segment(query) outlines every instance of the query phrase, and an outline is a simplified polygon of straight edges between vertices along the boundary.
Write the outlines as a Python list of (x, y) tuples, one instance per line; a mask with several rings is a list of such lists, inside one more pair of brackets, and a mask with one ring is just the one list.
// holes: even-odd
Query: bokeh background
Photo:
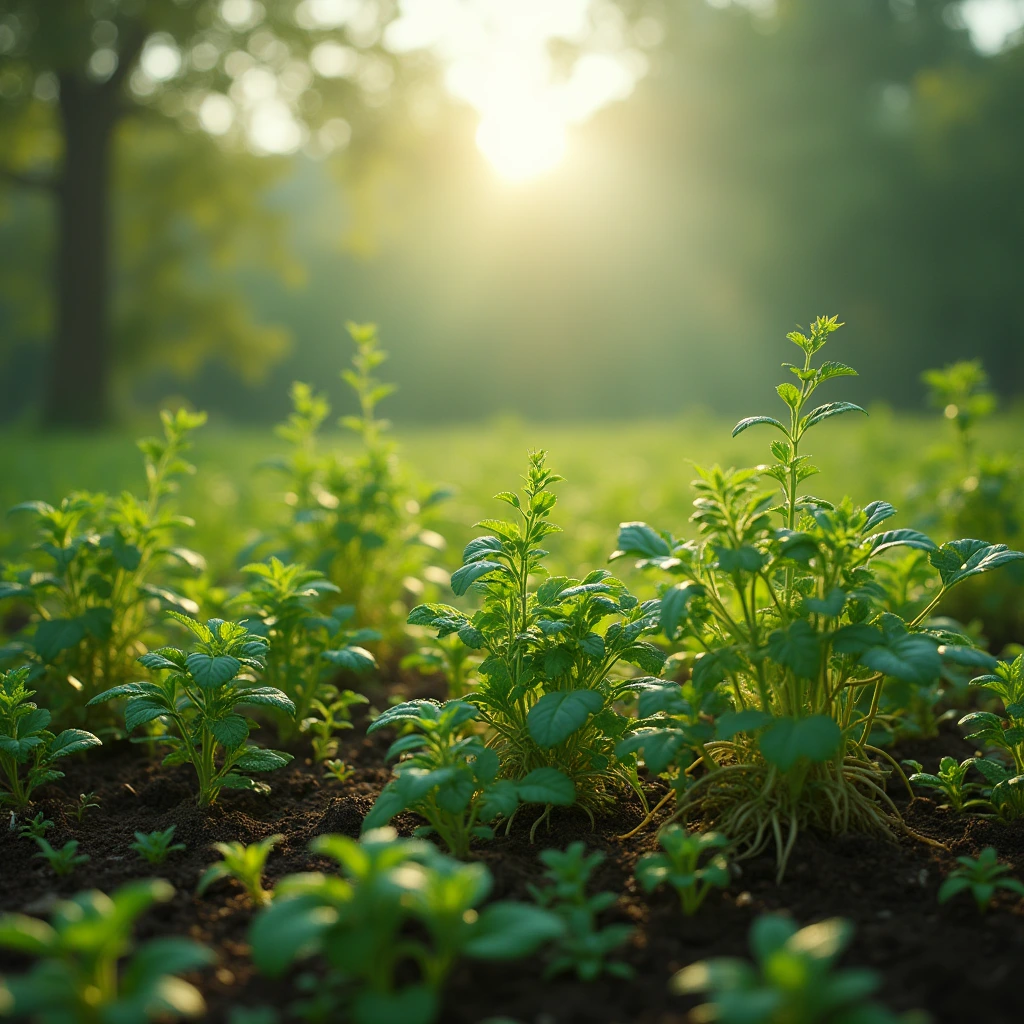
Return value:
[(399, 393), (386, 410), (400, 427), (490, 421), (505, 416), (548, 422), (747, 413), (768, 402), (789, 329), (823, 312), (846, 320), (838, 355), (860, 368), (847, 398), (922, 410), (921, 370), (959, 358), (982, 358), (998, 393), (1011, 403), (1024, 381), (1024, 191), (1024, 49), (1018, 0), (397, 0), (61, 0), (0, 0), (0, 420), (22, 428), (115, 426), (152, 416), (159, 403), (178, 396), (210, 411), (214, 423), (269, 424), (287, 413), (289, 381), (307, 379), (344, 407), (345, 320), (378, 322)]

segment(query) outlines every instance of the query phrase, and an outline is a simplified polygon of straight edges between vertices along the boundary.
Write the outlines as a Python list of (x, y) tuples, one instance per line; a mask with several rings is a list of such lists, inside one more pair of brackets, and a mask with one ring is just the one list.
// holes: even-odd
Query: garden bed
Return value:
[[(525, 825), (476, 849), (495, 877), (495, 896), (528, 899), (527, 883), (538, 878), (537, 851), (581, 838), (605, 855), (594, 886), (621, 894), (606, 920), (631, 923), (637, 929), (621, 957), (636, 970), (631, 982), (604, 977), (590, 984), (562, 978), (540, 983), (543, 961), (538, 957), (503, 965), (464, 961), (451, 978), (441, 1019), (447, 1024), (475, 1024), (498, 1017), (527, 1024), (682, 1024), (695, 1000), (671, 995), (667, 984), (674, 971), (700, 958), (746, 954), (749, 925), (763, 911), (786, 911), (802, 924), (839, 914), (856, 924), (856, 936), (845, 962), (873, 968), (884, 977), (880, 997), (892, 1010), (926, 1009), (937, 1024), (982, 1020), (987, 1024), (1015, 1024), (1021, 1019), (1020, 986), (1015, 970), (1024, 952), (1024, 910), (1013, 895), (1000, 895), (983, 918), (966, 896), (940, 907), (935, 894), (957, 857), (992, 845), (1015, 869), (1024, 864), (1024, 827), (950, 814), (925, 798), (910, 802), (894, 788), (892, 794), (914, 830), (946, 845), (945, 851), (907, 837), (889, 844), (870, 838), (801, 836), (782, 885), (775, 885), (772, 855), (742, 862), (730, 889), (712, 894), (696, 917), (683, 917), (671, 890), (642, 894), (631, 875), (638, 856), (656, 847), (654, 827), (627, 841), (616, 838), (642, 820), (637, 798), (623, 799), (615, 816), (599, 819), (594, 832), (582, 812), (564, 809), (531, 846)], [(284, 836), (267, 863), (267, 884), (286, 873), (327, 867), (306, 851), (313, 836), (331, 832), (357, 836), (363, 818), (389, 776), (384, 735), (364, 736), (362, 722), (343, 738), (342, 755), (356, 771), (346, 784), (322, 779), (319, 767), (300, 757), (274, 776), (271, 796), (231, 792), (211, 809), (196, 808), (191, 768), (160, 769), (137, 745), (114, 741), (67, 766), (67, 776), (36, 803), (56, 825), (49, 834), (56, 846), (74, 837), (91, 859), (69, 879), (57, 879), (34, 854), (34, 846), (5, 828), (0, 834), (0, 908), (43, 915), (55, 899), (92, 886), (109, 892), (128, 880), (159, 874), (178, 890), (173, 900), (150, 911), (141, 921), (137, 936), (188, 935), (216, 949), (217, 965), (193, 979), (205, 994), (210, 1022), (228, 1021), (231, 1008), (273, 1006), (288, 1021), (292, 985), (261, 978), (248, 959), (247, 933), (254, 911), (233, 881), (214, 886), (202, 899), (193, 894), (200, 874), (216, 857), (209, 844), (226, 839), (250, 842), (278, 832)], [(134, 833), (171, 826), (187, 847), (155, 871), (128, 849)], [(931, 762), (942, 752), (970, 751), (954, 731), (901, 753)], [(73, 813), (74, 800), (83, 791), (95, 791), (99, 805), (79, 824)], [(0, 971), (21, 969), (27, 962), (2, 953)], [(394, 822), (406, 834), (418, 823), (411, 815)]]

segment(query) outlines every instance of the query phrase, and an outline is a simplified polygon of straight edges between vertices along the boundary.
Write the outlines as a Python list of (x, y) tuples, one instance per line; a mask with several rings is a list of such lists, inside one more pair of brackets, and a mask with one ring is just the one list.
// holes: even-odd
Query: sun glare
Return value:
[[(610, 103), (626, 98), (646, 71), (648, 62), (638, 47), (651, 44), (652, 25), (642, 26), (639, 39), (616, 6), (597, 0), (407, 0), (402, 0), (400, 17), (388, 28), (386, 43), (395, 52), (430, 48), (446, 65), (445, 85), (450, 93), (476, 110), (480, 118), (476, 136), (477, 147), (501, 178), (510, 183), (528, 182), (556, 169), (568, 151), (570, 130)], [(558, 43), (576, 53), (573, 59), (556, 64), (550, 51)]]

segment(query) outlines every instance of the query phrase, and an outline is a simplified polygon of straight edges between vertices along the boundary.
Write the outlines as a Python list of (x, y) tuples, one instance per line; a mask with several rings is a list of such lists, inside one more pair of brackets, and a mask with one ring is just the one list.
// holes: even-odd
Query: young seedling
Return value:
[(77, 853), (79, 842), (73, 839), (68, 841), (61, 849), (55, 849), (43, 836), (33, 837), (40, 850), (33, 856), (45, 860), (54, 874), (60, 877), (66, 877), (72, 874), (76, 868), (90, 861), (89, 855)]
[[(716, 717), (714, 738), (696, 748), (706, 770), (692, 785), (678, 790), (676, 816), (700, 812), (737, 843), (740, 857), (754, 855), (774, 840), (780, 879), (801, 828), (809, 826), (838, 834), (854, 831), (880, 835), (907, 828), (885, 795), (886, 771), (873, 759), (892, 760), (872, 742), (885, 685), (895, 680), (911, 687), (930, 687), (947, 662), (960, 665), (979, 655), (960, 634), (930, 627), (928, 619), (946, 595), (962, 582), (1024, 558), (1024, 553), (970, 538), (939, 545), (918, 530), (878, 530), (897, 510), (882, 500), (858, 509), (848, 498), (837, 505), (803, 491), (804, 482), (817, 473), (804, 449), (810, 432), (837, 415), (865, 411), (846, 401), (813, 404), (820, 386), (856, 372), (847, 365), (818, 357), (839, 325), (837, 318), (819, 317), (806, 335), (798, 330), (787, 336), (802, 353), (798, 364), (784, 364), (793, 378), (777, 387), (786, 415), (748, 417), (735, 426), (733, 436), (760, 425), (775, 431), (769, 466), (743, 470), (701, 469), (694, 483), (697, 540), (681, 540), (641, 522), (622, 523), (615, 557), (629, 557), (668, 576), (661, 595), (659, 621), (666, 640), (684, 647), (697, 694), (717, 688), (733, 706)], [(881, 557), (901, 547), (925, 553), (932, 571), (904, 617), (891, 610), (908, 604), (879, 567)], [(681, 735), (676, 741), (683, 761), (675, 766), (676, 778), (693, 759), (694, 743)], [(669, 735), (650, 744), (661, 763)]]
[(962, 892), (969, 891), (976, 903), (979, 913), (985, 912), (997, 890), (1004, 889), (1024, 898), (1024, 884), (1015, 879), (1003, 877), (1011, 869), (1006, 865), (998, 863), (996, 849), (986, 846), (977, 858), (966, 856), (957, 857), (957, 861), (960, 866), (952, 871), (939, 889), (938, 898), (940, 904), (944, 904)]
[(135, 832), (135, 842), (128, 847), (135, 851), (141, 859), (155, 866), (163, 863), (171, 852), (185, 850), (187, 846), (183, 843), (171, 843), (176, 828), (173, 824), (163, 831), (154, 831), (149, 833)]
[(440, 705), (428, 700), (413, 700), (388, 709), (368, 728), (368, 734), (385, 727), (404, 726), (410, 730), (393, 743), (386, 757), (404, 756), (395, 769), (396, 776), (384, 789), (362, 824), (364, 832), (385, 825), (401, 811), (414, 811), (430, 823), (423, 833), (435, 831), (455, 857), (467, 858), (472, 838), (493, 838), (493, 829), (487, 823), (500, 816), (510, 821), (521, 801), (570, 804), (574, 795), (568, 778), (551, 768), (537, 768), (520, 782), (498, 779), (499, 757), (476, 732), (480, 716), (479, 708), (458, 699)]
[(673, 822), (660, 831), (658, 838), (664, 853), (649, 853), (640, 858), (635, 869), (636, 878), (648, 893), (665, 883), (674, 888), (679, 896), (683, 913), (688, 916), (695, 914), (712, 888), (726, 888), (730, 881), (728, 861), (721, 851), (730, 845), (727, 837), (718, 833), (691, 833)]
[(52, 714), (29, 699), (36, 694), (26, 686), (30, 669), (24, 667), (0, 673), (0, 767), (6, 782), (6, 788), (0, 787), (0, 806), (7, 805), (19, 810), (27, 806), (37, 788), (63, 777), (64, 773), (54, 767), (56, 760), (101, 744), (94, 734), (78, 729), (68, 729), (56, 734), (48, 730)]
[(350, 708), (355, 705), (369, 703), (364, 695), (348, 690), (339, 691), (337, 687), (330, 684), (321, 684), (317, 695), (310, 704), (311, 716), (303, 721), (302, 728), (311, 735), (313, 758), (317, 761), (324, 761), (334, 758), (337, 753), (339, 743), (336, 733), (352, 728)]
[(83, 822), (88, 812), (93, 809), (97, 809), (100, 805), (95, 793), (90, 791), (86, 793), (81, 793), (73, 811), (76, 819), (79, 824)]
[(0, 992), (9, 994), (11, 1002), (4, 1010), (17, 1018), (72, 1024), (130, 1022), (201, 1016), (206, 1010), (198, 989), (177, 976), (204, 967), (215, 959), (209, 949), (188, 939), (174, 937), (149, 940), (133, 952), (132, 931), (136, 920), (155, 902), (168, 902), (175, 890), (162, 879), (128, 883), (110, 896), (93, 889), (56, 905), (50, 924), (21, 914), (0, 915), (0, 946), (37, 958), (37, 964), (23, 976), (8, 976)]
[(19, 838), (34, 839), (43, 838), (46, 832), (54, 826), (54, 822), (50, 819), (46, 819), (43, 812), (38, 812), (30, 822), (22, 826), (19, 831)]
[(169, 646), (142, 656), (138, 661), (152, 672), (165, 674), (161, 683), (137, 682), (120, 685), (93, 698), (90, 705), (126, 696), (125, 727), (129, 733), (141, 725), (159, 719), (171, 730), (157, 739), (172, 748), (163, 764), (191, 763), (199, 783), (198, 804), (204, 807), (213, 803), (224, 788), (269, 792), (269, 786), (252, 778), (250, 774), (275, 770), (293, 760), (290, 754), (256, 747), (248, 742), (250, 720), (240, 712), (255, 706), (270, 707), (294, 714), (294, 704), (280, 689), (257, 685), (252, 674), (263, 670), (267, 639), (251, 633), (242, 625), (211, 618), (206, 624), (172, 612), (173, 617), (193, 633), (197, 641), (191, 654)]
[[(341, 835), (323, 835), (312, 841), (311, 852), (337, 861), (342, 877), (317, 873), (288, 876), (278, 882), (273, 903), (258, 915), (249, 934), (254, 962), (263, 973), (280, 978), (297, 959), (320, 954), (327, 966), (326, 977), (319, 974), (303, 1012), (315, 1019), (346, 1019), (355, 1024), (431, 1024), (437, 1019), (444, 982), (461, 957), (500, 961), (525, 956), (563, 933), (564, 925), (558, 916), (530, 905), (507, 901), (481, 906), (491, 889), (491, 877), (485, 865), (454, 862), (424, 840), (398, 839), (393, 829), (383, 828), (364, 834), (358, 843)], [(409, 965), (415, 964), (418, 980), (410, 984), (402, 980)]]
[(950, 809), (958, 813), (971, 809), (991, 809), (991, 801), (973, 794), (980, 794), (983, 787), (978, 783), (966, 782), (967, 773), (974, 764), (976, 759), (970, 758), (958, 764), (954, 758), (946, 756), (941, 759), (937, 774), (924, 773), (920, 762), (909, 760), (903, 762), (915, 771), (909, 777), (909, 783), (941, 793)]
[(323, 764), (325, 776), (329, 777), (340, 783), (344, 783), (350, 779), (354, 773), (354, 769), (347, 765), (343, 760), (337, 759), (325, 760)]
[(615, 893), (603, 892), (588, 896), (586, 890), (593, 871), (604, 859), (604, 855), (596, 851), (588, 855), (583, 842), (573, 842), (565, 851), (545, 850), (538, 856), (547, 869), (543, 877), (550, 883), (542, 888), (527, 886), (535, 901), (560, 917), (565, 925), (564, 933), (557, 941), (553, 958), (546, 969), (545, 978), (573, 970), (582, 981), (593, 981), (602, 974), (628, 979), (634, 973), (627, 963), (606, 958), (624, 944), (633, 932), (632, 926), (617, 924), (598, 929), (596, 917), (618, 899)]
[(281, 834), (275, 834), (248, 845), (236, 841), (215, 843), (212, 848), (219, 852), (224, 859), (208, 868), (201, 878), (196, 891), (201, 897), (213, 883), (225, 878), (233, 878), (240, 883), (256, 906), (265, 906), (271, 902), (272, 893), (264, 889), (262, 883), (263, 874), (267, 859), (274, 846), (284, 838)]
[(751, 928), (750, 943), (756, 964), (730, 957), (695, 963), (677, 973), (670, 982), (670, 989), (678, 994), (707, 993), (711, 1000), (694, 1011), (695, 1019), (726, 1024), (837, 1024), (841, 1021), (863, 1024), (926, 1024), (917, 1014), (898, 1017), (867, 998), (880, 984), (874, 972), (860, 969), (837, 969), (834, 964), (852, 938), (852, 925), (836, 917), (798, 930), (792, 920), (776, 915), (758, 917)]

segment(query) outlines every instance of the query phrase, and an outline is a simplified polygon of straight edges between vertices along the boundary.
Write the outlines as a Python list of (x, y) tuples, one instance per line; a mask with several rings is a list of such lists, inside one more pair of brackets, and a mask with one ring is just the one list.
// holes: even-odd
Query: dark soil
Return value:
[[(831, 838), (804, 834), (795, 850), (784, 883), (775, 885), (773, 854), (744, 862), (733, 886), (724, 893), (713, 893), (695, 918), (683, 917), (672, 891), (643, 895), (631, 876), (638, 856), (656, 847), (653, 828), (626, 842), (615, 838), (641, 821), (639, 800), (624, 800), (615, 816), (599, 821), (593, 833), (583, 815), (565, 811), (532, 847), (525, 827), (481, 847), (478, 854), (494, 873), (496, 897), (526, 898), (526, 884), (538, 875), (537, 850), (582, 838), (608, 858), (597, 872), (597, 886), (622, 894), (606, 920), (635, 924), (635, 935), (621, 955), (636, 971), (633, 981), (605, 980), (584, 984), (569, 978), (540, 983), (543, 962), (538, 958), (509, 965), (466, 962), (452, 976), (441, 1020), (446, 1024), (479, 1024), (495, 1016), (527, 1024), (683, 1024), (694, 1001), (668, 994), (672, 973), (697, 959), (721, 955), (746, 956), (748, 926), (762, 911), (785, 911), (803, 924), (840, 914), (856, 923), (856, 938), (844, 962), (876, 969), (882, 978), (880, 997), (892, 1010), (924, 1008), (938, 1024), (1018, 1024), (1024, 1017), (1020, 978), (1013, 973), (1024, 960), (1024, 908), (1013, 894), (999, 896), (983, 918), (966, 896), (939, 907), (936, 892), (958, 855), (975, 854), (989, 844), (1018, 872), (1024, 870), (1024, 824), (1009, 826), (947, 813), (924, 798), (908, 804), (902, 797), (907, 822), (920, 833), (946, 844), (944, 850), (907, 837), (888, 842), (854, 836)], [(256, 975), (247, 958), (246, 934), (254, 913), (235, 882), (220, 883), (199, 900), (193, 894), (199, 875), (214, 858), (209, 844), (230, 838), (249, 842), (277, 832), (285, 836), (269, 859), (268, 883), (287, 873), (325, 866), (306, 852), (311, 837), (332, 831), (357, 837), (362, 818), (390, 774), (383, 761), (387, 738), (363, 736), (358, 728), (344, 737), (342, 757), (357, 770), (349, 783), (327, 781), (301, 756), (273, 777), (270, 797), (227, 791), (213, 810), (201, 811), (193, 804), (193, 781), (188, 768), (160, 769), (137, 745), (113, 743), (67, 765), (67, 778), (49, 788), (36, 806), (56, 823), (47, 836), (56, 846), (75, 837), (92, 860), (69, 879), (56, 879), (28, 843), (6, 828), (0, 829), (0, 909), (45, 915), (54, 900), (90, 886), (109, 891), (128, 880), (155, 873), (128, 848), (135, 832), (177, 826), (176, 839), (188, 845), (155, 871), (173, 883), (178, 893), (170, 903), (155, 908), (139, 923), (139, 937), (184, 933), (218, 951), (219, 964), (195, 979), (206, 995), (209, 1021), (226, 1021), (231, 1007), (275, 1006), (286, 1021), (294, 990), (289, 982), (271, 982)], [(964, 741), (953, 733), (900, 752), (934, 768), (940, 753), (959, 753)], [(96, 792), (100, 805), (78, 823), (72, 810), (79, 792)], [(0, 970), (21, 970), (27, 962), (3, 953)], [(407, 833), (416, 822), (399, 818), (398, 829)]]

